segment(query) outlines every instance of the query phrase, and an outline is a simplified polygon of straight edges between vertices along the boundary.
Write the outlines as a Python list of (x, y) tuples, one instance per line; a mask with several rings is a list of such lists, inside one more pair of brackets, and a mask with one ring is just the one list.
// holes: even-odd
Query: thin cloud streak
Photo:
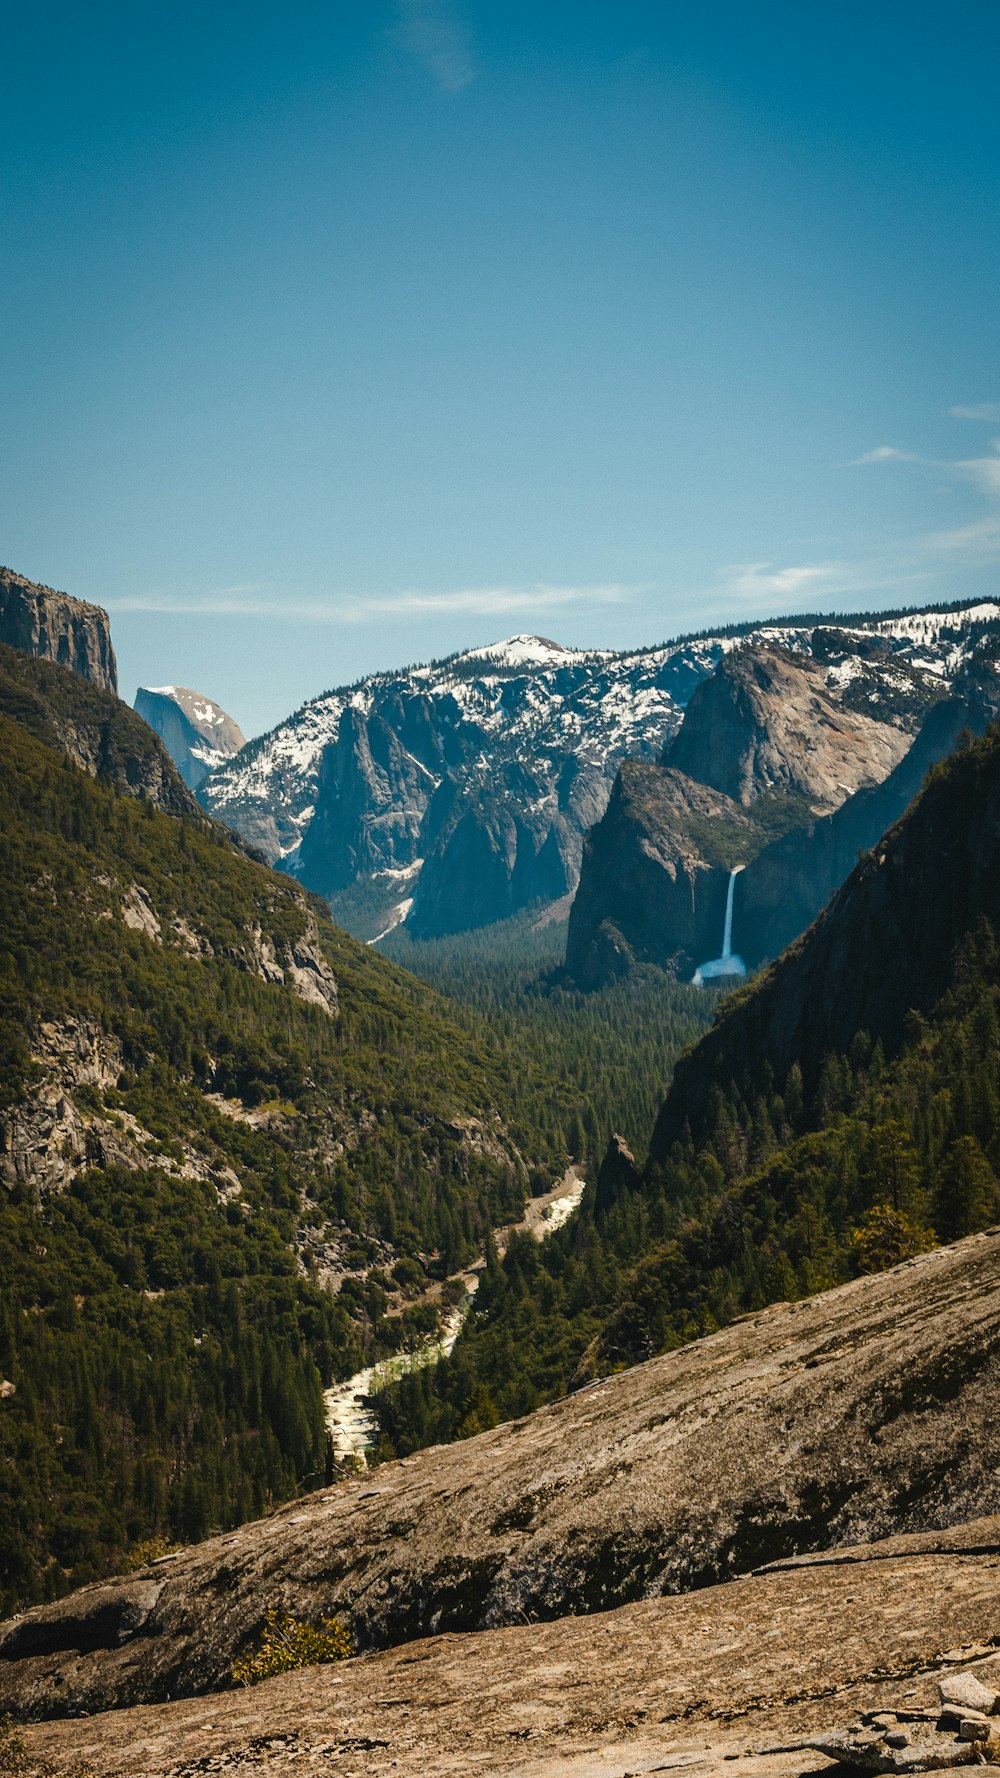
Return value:
[(731, 565), (721, 571), (728, 595), (751, 603), (772, 598), (795, 601), (800, 595), (817, 587), (831, 588), (832, 584), (843, 580), (845, 576), (843, 565), (838, 563), (807, 564), (796, 566), (776, 567), (772, 562), (765, 562)]
[(929, 534), (923, 539), (924, 546), (930, 550), (954, 556), (963, 555), (984, 562), (1000, 560), (1000, 516), (988, 516), (964, 526)]
[(948, 410), (950, 417), (988, 423), (1000, 423), (1000, 402), (989, 402), (978, 404), (953, 406)]
[(892, 461), (913, 462), (922, 462), (926, 460), (916, 454), (887, 445), (882, 445), (865, 453), (851, 462), (851, 467), (859, 467), (879, 463)]
[(503, 586), (432, 592), (410, 589), (383, 595), (338, 597), (332, 599), (285, 597), (258, 587), (230, 587), (191, 594), (141, 593), (106, 602), (109, 608), (121, 612), (167, 613), (172, 615), (250, 617), (328, 625), (363, 623), (374, 617), (493, 616), (539, 616), (572, 607), (597, 608), (622, 604), (645, 589), (640, 586), (626, 586), (619, 583), (563, 586), (541, 583), (530, 587)]
[(399, 21), (392, 33), (396, 41), (428, 71), (443, 91), (453, 95), (459, 93), (472, 82), (476, 74), (468, 32), (444, 0), (396, 0), (396, 8)]

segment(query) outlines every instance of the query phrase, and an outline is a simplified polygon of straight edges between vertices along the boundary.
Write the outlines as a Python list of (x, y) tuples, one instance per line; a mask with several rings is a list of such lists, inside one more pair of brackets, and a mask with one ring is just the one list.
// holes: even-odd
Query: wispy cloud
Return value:
[(967, 525), (927, 534), (923, 541), (925, 548), (952, 556), (962, 556), (986, 562), (1000, 559), (1000, 515), (988, 515)]
[(917, 462), (924, 461), (918, 455), (889, 445), (881, 445), (853, 460), (851, 466), (856, 467), (892, 461)]
[(952, 406), (948, 411), (951, 417), (968, 420), (989, 423), (1000, 423), (1000, 402), (989, 402), (977, 404)]
[(994, 440), (994, 456), (962, 460), (952, 466), (957, 473), (970, 480), (991, 498), (1000, 498), (1000, 440)]
[(768, 600), (795, 601), (815, 590), (839, 591), (847, 572), (840, 563), (823, 563), (781, 567), (769, 562), (732, 565), (722, 570), (722, 577), (728, 595), (764, 607)]
[(411, 589), (369, 595), (303, 596), (277, 588), (237, 586), (182, 593), (151, 591), (106, 601), (112, 610), (195, 616), (252, 617), (326, 625), (362, 623), (378, 617), (418, 618), (439, 616), (504, 617), (511, 615), (536, 617), (571, 608), (597, 609), (624, 603), (645, 588), (615, 583), (564, 585), (539, 583), (529, 586), (503, 585), (442, 591)]
[(442, 90), (450, 94), (457, 94), (470, 84), (476, 73), (468, 30), (445, 0), (395, 0), (398, 20), (393, 32), (396, 41), (428, 71)]

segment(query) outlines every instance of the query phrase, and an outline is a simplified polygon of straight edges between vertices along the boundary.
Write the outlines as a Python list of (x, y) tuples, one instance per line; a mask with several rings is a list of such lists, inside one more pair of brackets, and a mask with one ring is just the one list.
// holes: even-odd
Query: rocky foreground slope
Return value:
[(9, 1621), (0, 1631), (0, 1705), (29, 1718), (86, 1712), (215, 1690), (274, 1606), (311, 1619), (339, 1613), (363, 1650), (447, 1631), (481, 1630), (591, 1612), (708, 1586), (796, 1553), (954, 1525), (1000, 1510), (1000, 1242), (987, 1233), (806, 1301), (755, 1314), (681, 1351), (650, 1361), (526, 1418), (450, 1447), (432, 1449), (305, 1498), (264, 1520), (195, 1546), (130, 1577), (95, 1586)]
[(193, 1778), (206, 1772), (323, 1778), (338, 1770), (362, 1778), (497, 1778), (639, 1778), (640, 1774), (684, 1771), (768, 1778), (843, 1770), (807, 1745), (820, 1732), (846, 1726), (862, 1712), (937, 1713), (939, 1685), (966, 1671), (992, 1687), (1000, 1683), (996, 1649), (1000, 1562), (1000, 1520), (990, 1517), (953, 1530), (906, 1536), (787, 1564), (679, 1597), (653, 1599), (605, 1613), (478, 1633), (442, 1634), (335, 1666), (289, 1673), (245, 1691), (40, 1724), (23, 1732), (27, 1753), (68, 1775), (84, 1761), (103, 1778)]

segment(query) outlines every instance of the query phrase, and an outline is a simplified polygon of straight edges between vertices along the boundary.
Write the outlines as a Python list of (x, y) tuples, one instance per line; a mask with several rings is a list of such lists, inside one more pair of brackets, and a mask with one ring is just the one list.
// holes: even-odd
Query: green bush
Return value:
[(347, 1659), (353, 1654), (353, 1648), (349, 1634), (337, 1619), (323, 1620), (318, 1627), (296, 1619), (292, 1615), (271, 1610), (266, 1615), (258, 1647), (255, 1652), (238, 1660), (230, 1672), (235, 1683), (248, 1687), (287, 1671)]

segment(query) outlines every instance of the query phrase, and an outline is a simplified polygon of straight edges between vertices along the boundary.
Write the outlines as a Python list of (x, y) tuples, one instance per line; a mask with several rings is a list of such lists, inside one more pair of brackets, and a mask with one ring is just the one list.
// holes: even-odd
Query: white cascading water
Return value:
[(742, 959), (732, 953), (731, 945), (735, 882), (737, 876), (744, 867), (738, 866), (730, 871), (728, 886), (722, 950), (719, 958), (703, 964), (695, 971), (692, 984), (700, 987), (711, 981), (728, 980), (733, 981), (746, 978), (747, 971)]

